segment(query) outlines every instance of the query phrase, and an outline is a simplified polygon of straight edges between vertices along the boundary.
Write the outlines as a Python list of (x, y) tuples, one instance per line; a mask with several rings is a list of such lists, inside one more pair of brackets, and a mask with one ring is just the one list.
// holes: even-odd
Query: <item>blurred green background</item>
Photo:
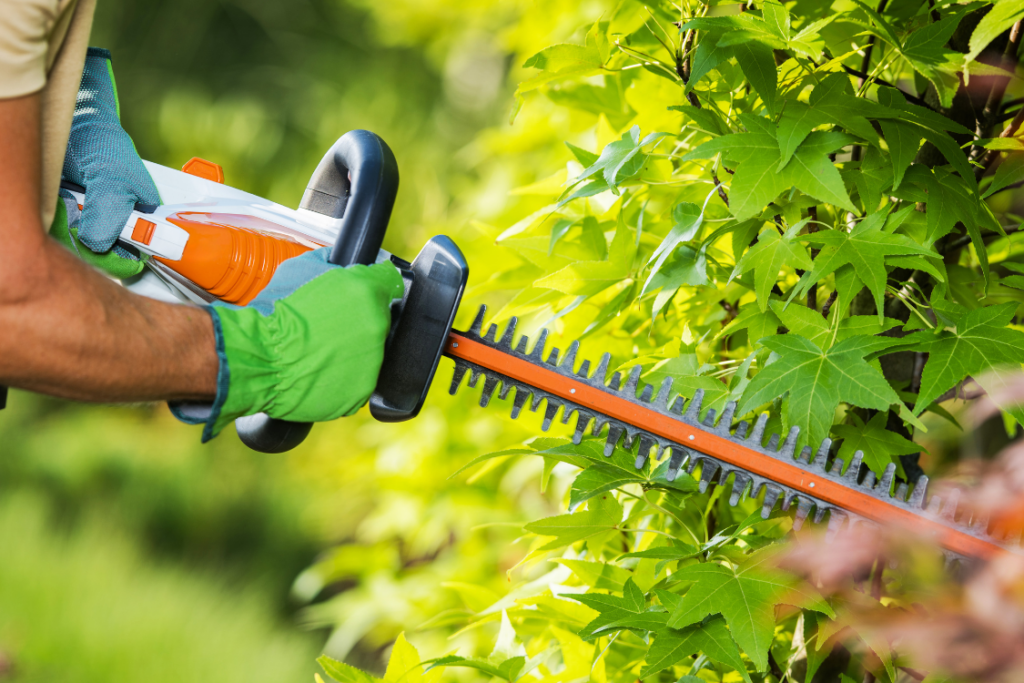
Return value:
[[(525, 551), (514, 544), (522, 521), (555, 512), (565, 484), (556, 473), (546, 495), (537, 490), (541, 464), (524, 462), (466, 479), (448, 477), (474, 456), (523, 441), (531, 430), (504, 417), (507, 406), (480, 412), (470, 395), (447, 396), (450, 365), (445, 361), (426, 410), (417, 421), (396, 427), (373, 423), (365, 414), (316, 429), (304, 446), (284, 456), (247, 451), (230, 430), (206, 447), (199, 444), (199, 431), (177, 423), (163, 405), (113, 407), (78, 405), (14, 391), (0, 423), (0, 682), (311, 681), (321, 651), (379, 673), (399, 630), (430, 656), (493, 640), (492, 632), (452, 632), (467, 608), (490, 603), (510, 586), (507, 575)], [(410, 258), (432, 233), (452, 234), (470, 257), (474, 270), (461, 324), (482, 297), (500, 307), (519, 284), (492, 280), (488, 265), (506, 258), (493, 243), (500, 230), (548, 201), (537, 193), (509, 191), (558, 170), (569, 157), (559, 142), (583, 127), (542, 102), (508, 125), (513, 92), (524, 57), (556, 40), (582, 39), (574, 30), (601, 15), (600, 3), (472, 1), (267, 0), (100, 0), (91, 43), (112, 50), (124, 125), (144, 158), (176, 168), (195, 155), (223, 165), (227, 183), (294, 207), (320, 157), (335, 139), (352, 128), (367, 128), (381, 134), (396, 152), (403, 180), (386, 248)]]

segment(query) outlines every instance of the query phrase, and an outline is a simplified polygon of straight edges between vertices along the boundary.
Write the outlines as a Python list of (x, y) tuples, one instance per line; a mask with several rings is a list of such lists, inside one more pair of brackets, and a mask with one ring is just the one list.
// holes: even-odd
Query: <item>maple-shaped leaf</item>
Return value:
[(640, 674), (640, 678), (645, 679), (653, 674), (668, 668), (695, 654), (703, 654), (712, 660), (735, 670), (749, 683), (750, 679), (742, 660), (736, 644), (730, 634), (723, 617), (717, 615), (707, 619), (702, 623), (679, 629), (666, 628), (659, 630), (645, 657), (645, 665)]
[(731, 278), (753, 269), (757, 302), (762, 312), (767, 310), (770, 293), (778, 278), (779, 272), (784, 264), (796, 268), (811, 269), (813, 265), (805, 248), (797, 239), (799, 232), (807, 222), (803, 221), (790, 227), (783, 236), (772, 226), (760, 232), (756, 245), (747, 250), (736, 265)]
[(865, 408), (884, 410), (900, 402), (899, 397), (881, 373), (866, 362), (865, 357), (888, 345), (903, 344), (903, 340), (890, 338), (855, 335), (824, 350), (800, 335), (791, 333), (764, 338), (760, 343), (778, 355), (778, 359), (768, 365), (752, 379), (744, 392), (738, 410), (742, 414), (789, 393), (786, 414), (787, 425), (800, 427), (803, 436), (814, 448), (827, 436), (832, 425), (836, 409), (841, 401)]
[(863, 462), (880, 477), (889, 464), (895, 462), (899, 467), (899, 460), (895, 456), (912, 454), (925, 450), (921, 446), (886, 428), (887, 412), (881, 410), (865, 424), (856, 414), (850, 413), (849, 417), (853, 420), (853, 424), (837, 425), (832, 428), (832, 434), (837, 439), (844, 439), (837, 456), (848, 463), (858, 450), (863, 453)]
[(441, 677), (443, 671), (439, 668), (425, 668), (417, 650), (405, 639), (404, 632), (399, 634), (393, 646), (390, 658), (383, 679), (376, 678), (356, 668), (325, 655), (316, 660), (329, 676), (340, 683), (436, 683)]
[(800, 286), (794, 288), (793, 294), (802, 293), (825, 277), (847, 264), (851, 265), (857, 276), (868, 288), (873, 295), (880, 320), (884, 315), (883, 300), (887, 277), (885, 257), (901, 255), (938, 256), (935, 252), (920, 246), (904, 235), (888, 233), (882, 230), (885, 216), (883, 211), (861, 221), (849, 233), (839, 230), (828, 230), (801, 236), (802, 241), (823, 246), (814, 261), (814, 267), (801, 280)]
[(729, 567), (715, 563), (694, 564), (680, 569), (673, 575), (674, 579), (694, 582), (680, 601), (673, 608), (668, 624), (671, 628), (682, 628), (699, 623), (711, 614), (722, 614), (729, 627), (731, 635), (754, 664), (758, 671), (764, 671), (768, 665), (768, 650), (772, 642), (775, 625), (775, 605), (784, 604), (811, 609), (833, 617), (833, 611), (815, 590), (802, 584), (790, 575), (767, 566), (768, 554), (758, 553), (741, 566)]
[(1024, 360), (1024, 333), (1008, 328), (1018, 306), (1017, 302), (984, 307), (964, 314), (956, 322), (956, 330), (922, 331), (905, 338), (917, 343), (916, 349), (929, 354), (922, 376), (921, 386), (914, 412), (918, 415), (941, 394), (968, 376), (981, 375), (985, 370), (1005, 365), (1019, 367)]
[(644, 593), (630, 577), (625, 582), (622, 589), (623, 596), (600, 593), (568, 594), (563, 597), (577, 601), (600, 613), (578, 633), (584, 640), (591, 641), (602, 635), (608, 635), (613, 631), (625, 629), (647, 631), (664, 628), (669, 615), (663, 610), (646, 610)]
[(773, 128), (767, 120), (750, 117), (743, 120), (757, 126), (757, 132), (740, 133), (723, 136), (704, 143), (683, 157), (683, 161), (710, 158), (723, 151), (736, 170), (730, 188), (731, 209), (738, 220), (743, 220), (757, 215), (782, 192), (793, 187), (818, 200), (855, 212), (839, 172), (827, 155), (856, 140), (843, 133), (815, 131), (805, 137), (781, 171), (782, 153)]
[(634, 125), (631, 129), (622, 135), (620, 139), (607, 144), (596, 161), (583, 171), (576, 179), (576, 183), (599, 175), (613, 193), (618, 194), (617, 181), (634, 175), (642, 166), (647, 157), (641, 151), (644, 146), (668, 135), (668, 133), (651, 133), (641, 139), (641, 132), (639, 126)]

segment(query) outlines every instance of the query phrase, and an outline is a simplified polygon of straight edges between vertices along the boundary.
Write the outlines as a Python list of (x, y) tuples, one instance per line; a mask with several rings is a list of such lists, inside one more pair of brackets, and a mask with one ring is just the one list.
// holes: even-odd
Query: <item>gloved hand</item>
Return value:
[(235, 418), (264, 412), (274, 418), (305, 422), (327, 421), (352, 414), (365, 404), (374, 389), (383, 359), (384, 343), (390, 328), (390, 303), (404, 292), (403, 278), (391, 262), (343, 267), (328, 263), (329, 248), (322, 248), (282, 262), (268, 286), (245, 308), (219, 302), (208, 308), (213, 319), (219, 361), (218, 390), (213, 405), (171, 404), (172, 411), (181, 420), (193, 424), (204, 423), (203, 442), (210, 440)]
[[(64, 212), (70, 219), (63, 224), (56, 220), (51, 232), (89, 262), (119, 277), (140, 272), (144, 264), (139, 257), (114, 244), (136, 203), (160, 204), (160, 196), (137, 152), (131, 139), (120, 125), (118, 99), (108, 50), (88, 48), (63, 169), (63, 178), (84, 187), (86, 200), (79, 221), (74, 220), (76, 212)], [(95, 254), (109, 255), (103, 259), (92, 258), (78, 246), (82, 245)]]

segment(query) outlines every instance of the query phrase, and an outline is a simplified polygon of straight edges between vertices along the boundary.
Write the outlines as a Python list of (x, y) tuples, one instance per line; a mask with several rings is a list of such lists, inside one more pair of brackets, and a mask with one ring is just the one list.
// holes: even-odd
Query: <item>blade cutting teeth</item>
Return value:
[(879, 487), (879, 492), (887, 496), (891, 495), (893, 482), (895, 478), (896, 470), (895, 464), (890, 462), (887, 466), (883, 474)]
[[(863, 464), (863, 452), (856, 452), (844, 469), (844, 459), (831, 456), (832, 440), (802, 447), (797, 458), (800, 430), (791, 427), (784, 439), (773, 433), (765, 444), (769, 414), (761, 413), (752, 423), (741, 419), (732, 432), (738, 406), (731, 400), (719, 410), (703, 408), (704, 390), (696, 390), (690, 398), (672, 393), (672, 378), (664, 378), (657, 387), (642, 381), (643, 368), (632, 364), (627, 377), (618, 372), (605, 384), (612, 357), (603, 353), (592, 374), (587, 359), (577, 360), (579, 343), (573, 342), (562, 356), (555, 348), (545, 355), (548, 330), (541, 329), (532, 344), (525, 334), (515, 339), (517, 320), (511, 318), (497, 341), (498, 329), (492, 323), (483, 338), (485, 309), (480, 309), (466, 337), (514, 358), (526, 361), (588, 389), (577, 404), (569, 394), (569, 387), (552, 394), (522, 379), (527, 376), (504, 371), (500, 361), (488, 368), (469, 360), (471, 356), (456, 347), (445, 352), (456, 360), (450, 391), (456, 393), (468, 374), (468, 386), (475, 387), (481, 374), (486, 377), (480, 399), (482, 406), (491, 402), (495, 391), (502, 400), (515, 388), (511, 411), (513, 419), (528, 405), (533, 412), (546, 402), (542, 429), (547, 430), (562, 410), (561, 421), (567, 424), (574, 413), (577, 417), (571, 440), (578, 444), (589, 429), (594, 436), (600, 436), (607, 424), (604, 452), (609, 457), (620, 443), (635, 453), (635, 466), (642, 467), (661, 453), (670, 455), (665, 469), (667, 480), (674, 480), (682, 472), (694, 473), (700, 467), (698, 490), (705, 492), (709, 485), (732, 482), (728, 500), (732, 504), (764, 494), (762, 513), (768, 516), (780, 500), (784, 509), (795, 503), (794, 527), (813, 517), (816, 524), (828, 517), (830, 531), (847, 524), (874, 523), (865, 517), (863, 503), (855, 514), (830, 497), (819, 499), (803, 483), (806, 479), (768, 480), (762, 469), (746, 470), (736, 458), (736, 452), (718, 443), (719, 438), (736, 445), (744, 457), (772, 459), (885, 504), (895, 506), (960, 533), (986, 539), (996, 539), (999, 529), (988, 530), (988, 521), (958, 509), (957, 493), (952, 493), (944, 500), (927, 494), (928, 477), (922, 477), (912, 486), (897, 481), (895, 467), (890, 465), (879, 478)], [(645, 431), (649, 413), (666, 416), (696, 431), (674, 430), (661, 421), (659, 431)], [(620, 405), (624, 400), (641, 410), (622, 414), (602, 412), (601, 405)], [(614, 398), (607, 404), (593, 398), (592, 389)], [(693, 442), (694, 432), (716, 437)]]
[(713, 431), (718, 434), (724, 436), (728, 436), (731, 430), (731, 426), (737, 406), (737, 401), (728, 401), (723, 409), (722, 414), (719, 418), (717, 426)]
[(671, 450), (671, 458), (670, 458), (666, 476), (669, 482), (676, 480), (680, 470), (684, 465), (690, 453), (685, 448), (679, 447), (673, 447)]
[(927, 487), (929, 480), (926, 475), (921, 475), (915, 484), (908, 500), (908, 505), (913, 508), (920, 509), (924, 509), (925, 498)]
[(580, 412), (578, 417), (576, 426), (573, 437), (573, 443), (579, 445), (589, 424), (594, 418), (594, 416), (588, 413)]
[(702, 494), (707, 491), (708, 487), (712, 482), (719, 470), (719, 465), (708, 459), (705, 459), (701, 466), (701, 475), (699, 483), (699, 490)]
[(750, 436), (748, 437), (748, 441), (751, 441), (755, 447), (762, 446), (764, 435), (769, 417), (768, 413), (761, 413), (757, 418)]
[(469, 369), (467, 365), (457, 362), (454, 369), (454, 373), (449, 392), (452, 396), (456, 394), (459, 388), (461, 383)]
[(619, 440), (622, 436), (625, 430), (623, 428), (613, 424), (609, 428), (609, 432), (606, 441), (604, 452), (605, 457), (611, 456)]
[(468, 331), (469, 336), (481, 337), (480, 336), (487, 308), (485, 305), (480, 307)]
[(636, 397), (637, 389), (639, 382), (640, 375), (642, 371), (641, 366), (637, 365), (632, 367), (625, 384), (620, 391), (628, 396), (626, 397), (632, 398)]
[[(656, 440), (646, 435), (641, 435), (639, 440), (640, 444), (638, 454), (636, 458), (635, 465), (636, 469), (640, 469), (644, 466), (649, 456), (653, 459), (657, 458), (657, 444)], [(651, 449), (655, 449), (652, 456)]]
[(517, 317), (513, 316), (510, 320), (498, 344), (499, 348), (511, 350), (515, 331), (518, 321)]
[(530, 358), (536, 362), (540, 362), (545, 348), (548, 335), (548, 329), (542, 329), (539, 334), (538, 338), (533, 347), (529, 355)]
[(736, 506), (742, 498), (745, 491), (752, 481), (752, 477), (744, 473), (736, 472), (734, 476), (734, 481), (729, 501), (730, 506)]
[(515, 396), (513, 400), (513, 406), (511, 415), (512, 419), (517, 419), (523, 407), (526, 403), (530, 396), (529, 392), (519, 388), (517, 388)]
[(544, 419), (542, 425), (542, 431), (547, 432), (558, 411), (561, 407), (561, 404), (556, 401), (549, 399), (546, 407)]
[(499, 378), (492, 376), (486, 376), (480, 401), (480, 407), (486, 407), (489, 403), (500, 380)]
[(668, 403), (671, 393), (673, 381), (671, 377), (666, 377), (663, 380), (658, 390), (657, 394), (653, 403), (653, 407), (663, 412), (668, 411)]
[(559, 364), (560, 367), (567, 370), (571, 374), (574, 368), (576, 356), (579, 348), (579, 341), (573, 341), (570, 345)]
[(790, 430), (782, 447), (778, 454), (778, 458), (785, 460), (792, 460), (795, 454), (797, 442), (798, 442), (800, 432), (800, 428), (794, 425)]
[(605, 383), (607, 371), (611, 360), (611, 354), (606, 352), (602, 356), (592, 378), (595, 383), (599, 383), (602, 385)]
[(765, 486), (765, 496), (762, 508), (761, 515), (764, 520), (769, 518), (779, 498), (783, 494), (783, 489), (778, 485), (774, 483), (770, 483)]
[(803, 498), (800, 498), (798, 503), (793, 525), (795, 530), (799, 531), (802, 527), (809, 515), (813, 507), (813, 503)]
[(704, 395), (704, 390), (700, 388), (695, 391), (686, 408), (686, 411), (683, 417), (683, 421), (696, 425), (699, 421), (699, 415)]

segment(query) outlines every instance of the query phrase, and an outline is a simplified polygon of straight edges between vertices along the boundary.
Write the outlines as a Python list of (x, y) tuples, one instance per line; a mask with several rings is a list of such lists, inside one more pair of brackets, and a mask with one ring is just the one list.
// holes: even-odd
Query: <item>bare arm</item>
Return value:
[(206, 312), (195, 307), (166, 304), (135, 295), (83, 264), (47, 235), (40, 220), (40, 95), (0, 100), (0, 383), (67, 398), (102, 402), (214, 398), (218, 365), (211, 320)]

